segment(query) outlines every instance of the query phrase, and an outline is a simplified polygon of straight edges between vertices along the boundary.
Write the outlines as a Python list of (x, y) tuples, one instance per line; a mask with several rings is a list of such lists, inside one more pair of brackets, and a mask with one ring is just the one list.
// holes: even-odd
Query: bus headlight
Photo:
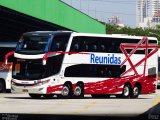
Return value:
[(36, 84), (36, 86), (40, 86), (46, 84), (51, 80), (49, 79), (47, 80), (45, 80), (40, 82)]
[(49, 82), (51, 80), (46, 80), (41, 82), (43, 83), (41, 84), (45, 84)]

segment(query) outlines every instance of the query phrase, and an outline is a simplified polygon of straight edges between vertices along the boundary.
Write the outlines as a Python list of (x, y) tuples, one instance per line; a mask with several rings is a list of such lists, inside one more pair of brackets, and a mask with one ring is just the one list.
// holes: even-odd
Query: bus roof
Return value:
[(49, 34), (53, 35), (63, 33), (72, 33), (72, 31), (33, 31), (31, 32), (27, 32), (23, 34), (26, 35), (40, 35), (38, 34), (45, 35), (51, 35)]
[[(131, 37), (131, 35), (127, 35), (115, 34), (99, 34), (85, 33), (74, 33), (74, 36), (88, 36), (101, 37), (106, 37), (119, 38), (124, 38), (128, 39), (126, 38), (133, 39), (141, 39), (145, 36), (136, 36), (132, 35)], [(155, 37), (148, 37), (149, 40), (156, 40), (157, 42), (157, 38)]]
[[(34, 31), (30, 32), (24, 33), (24, 35), (31, 35), (29, 34), (36, 35), (41, 34), (42, 35), (46, 35), (53, 34), (51, 35), (62, 33), (72, 33), (73, 36), (88, 36), (101, 37), (105, 37), (120, 38), (124, 38), (128, 39), (126, 38), (133, 39), (141, 39), (145, 36), (138, 36), (130, 35), (124, 34), (126, 35), (120, 34), (97, 34), (93, 33), (95, 34), (91, 33), (81, 33), (70, 31)], [(155, 37), (148, 37), (149, 40), (156, 40), (157, 42), (157, 38)]]

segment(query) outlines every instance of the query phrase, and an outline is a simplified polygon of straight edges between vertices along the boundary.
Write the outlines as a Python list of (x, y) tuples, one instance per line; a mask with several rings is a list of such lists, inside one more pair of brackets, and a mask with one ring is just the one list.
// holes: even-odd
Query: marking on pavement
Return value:
[(83, 106), (83, 108), (74, 112), (71, 113), (73, 114), (80, 114), (81, 112), (90, 108), (97, 104), (97, 102), (91, 102), (89, 105)]
[(87, 109), (95, 105), (97, 103), (95, 102), (91, 102), (91, 105), (87, 105), (82, 108)]
[(156, 104), (160, 103), (160, 98), (159, 98), (154, 102), (153, 106), (158, 105)]

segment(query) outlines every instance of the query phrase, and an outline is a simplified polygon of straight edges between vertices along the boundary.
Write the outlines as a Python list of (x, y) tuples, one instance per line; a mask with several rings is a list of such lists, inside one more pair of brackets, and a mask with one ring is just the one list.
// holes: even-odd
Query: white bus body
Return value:
[(14, 59), (12, 83), (12, 90), (15, 92), (28, 92), (30, 96), (34, 98), (38, 98), (42, 96), (46, 97), (50, 97), (55, 94), (60, 95), (64, 97), (70, 97), (74, 96), (78, 97), (82, 97), (86, 94), (90, 94), (94, 97), (107, 96), (114, 94), (118, 96), (129, 97), (137, 98), (139, 94), (146, 94), (155, 92), (156, 86), (156, 81), (158, 69), (157, 56), (158, 47), (157, 44), (157, 39), (153, 37), (127, 36), (111, 35), (93, 34), (70, 32), (62, 32), (32, 32), (26, 33), (19, 43), (14, 54)]

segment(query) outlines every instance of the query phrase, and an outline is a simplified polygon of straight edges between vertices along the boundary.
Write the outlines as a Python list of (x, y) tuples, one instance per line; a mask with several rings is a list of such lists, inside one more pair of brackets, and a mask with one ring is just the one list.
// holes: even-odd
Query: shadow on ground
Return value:
[[(135, 99), (129, 98), (118, 98), (114, 97), (106, 98), (95, 98), (89, 97), (86, 97), (82, 98), (79, 99), (93, 99), (91, 100), (96, 99), (107, 99), (105, 100), (114, 99), (131, 99), (133, 100), (136, 99), (134, 100), (139, 99), (152, 99), (150, 98), (133, 98)], [(40, 97), (42, 98), (38, 98), (35, 100), (53, 100), (51, 99), (56, 100), (66, 100), (67, 98), (60, 98), (54, 97), (50, 98), (46, 98)], [(28, 97), (6, 97), (4, 98), (11, 99), (32, 99), (34, 98)], [(78, 98), (68, 98), (70, 99), (78, 99)]]
[(142, 114), (138, 116), (139, 119), (148, 120), (160, 120), (160, 103), (158, 103), (158, 104), (154, 106)]

